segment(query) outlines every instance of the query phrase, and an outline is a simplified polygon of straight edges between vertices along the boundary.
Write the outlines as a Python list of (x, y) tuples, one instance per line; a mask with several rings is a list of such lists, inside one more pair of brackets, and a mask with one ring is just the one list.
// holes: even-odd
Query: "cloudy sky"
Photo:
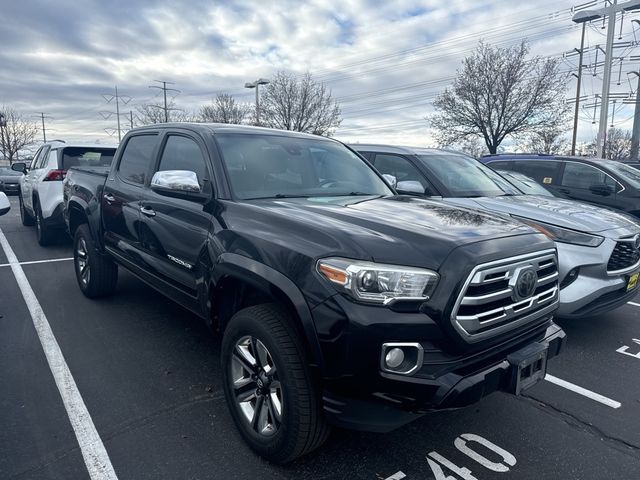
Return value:
[[(123, 128), (128, 125), (128, 112), (137, 105), (160, 102), (159, 91), (148, 87), (156, 80), (170, 80), (179, 91), (174, 100), (179, 108), (192, 112), (222, 91), (233, 95), (240, 101), (253, 102), (253, 91), (242, 88), (245, 83), (284, 69), (299, 74), (308, 71), (330, 88), (342, 107), (343, 121), (335, 136), (346, 141), (372, 141), (422, 145), (433, 143), (425, 117), (429, 114), (434, 97), (448, 85), (465, 55), (472, 51), (480, 38), (497, 45), (512, 45), (528, 37), (534, 54), (558, 57), (580, 45), (580, 28), (571, 22), (571, 7), (581, 2), (558, 0), (519, 2), (511, 0), (401, 0), (227, 1), (129, 0), (91, 1), (87, 0), (23, 1), (0, 0), (0, 104), (11, 105), (28, 116), (46, 112), (48, 136), (73, 140), (114, 142), (104, 129), (113, 132), (116, 117), (102, 118), (116, 107), (101, 96), (111, 94), (115, 86), (132, 101), (121, 107)], [(640, 68), (629, 56), (640, 54), (632, 45), (616, 49), (616, 56), (624, 59), (614, 64), (612, 91), (629, 93), (632, 88), (626, 73)], [(604, 31), (596, 21), (587, 28), (587, 64), (596, 62), (597, 45), (605, 43)], [(586, 104), (593, 103), (593, 95), (600, 91), (602, 71), (588, 68), (584, 78)], [(619, 42), (633, 42), (640, 37), (636, 14), (625, 17)], [(580, 138), (586, 141), (596, 135), (592, 107), (581, 111)], [(628, 129), (634, 106), (616, 104), (613, 123)], [(563, 58), (562, 71), (576, 71), (577, 57)], [(567, 97), (575, 96), (575, 79), (569, 81)]]

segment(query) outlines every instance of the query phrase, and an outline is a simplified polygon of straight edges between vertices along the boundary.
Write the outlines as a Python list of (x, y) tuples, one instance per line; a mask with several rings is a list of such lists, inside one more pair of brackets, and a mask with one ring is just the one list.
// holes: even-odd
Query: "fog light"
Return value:
[(386, 353), (385, 360), (386, 366), (392, 369), (396, 369), (398, 367), (403, 363), (405, 356), (403, 351), (399, 348), (392, 348)]
[(424, 352), (422, 345), (419, 343), (401, 343), (386, 343), (382, 345), (380, 364), (382, 371), (404, 375), (411, 375), (422, 367)]
[(567, 274), (560, 284), (560, 289), (566, 288), (568, 286), (574, 282), (578, 277), (580, 272), (579, 267), (576, 267), (568, 272)]

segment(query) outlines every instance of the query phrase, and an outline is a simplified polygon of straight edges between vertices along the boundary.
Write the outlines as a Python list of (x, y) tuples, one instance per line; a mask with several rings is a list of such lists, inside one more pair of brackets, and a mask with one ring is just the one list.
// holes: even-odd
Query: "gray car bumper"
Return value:
[(640, 264), (636, 264), (625, 270), (612, 274), (607, 273), (607, 265), (617, 241), (612, 238), (605, 238), (604, 242), (597, 248), (581, 246), (557, 242), (559, 261), (560, 284), (568, 273), (575, 268), (579, 268), (579, 275), (574, 281), (560, 290), (560, 305), (556, 315), (560, 317), (579, 317), (598, 314), (617, 307), (625, 303), (635, 294), (635, 290), (627, 292), (627, 286), (630, 275), (640, 271)]

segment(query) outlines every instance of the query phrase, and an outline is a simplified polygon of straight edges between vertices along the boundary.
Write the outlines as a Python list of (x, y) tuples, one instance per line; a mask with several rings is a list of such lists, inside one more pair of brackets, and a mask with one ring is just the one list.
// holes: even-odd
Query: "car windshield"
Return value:
[(111, 165), (115, 151), (114, 148), (73, 147), (66, 147), (63, 151), (63, 169), (67, 170), (72, 167), (107, 167)]
[(606, 162), (606, 166), (613, 172), (616, 173), (625, 181), (633, 187), (640, 190), (640, 171), (638, 169), (622, 163), (614, 161)]
[(383, 180), (360, 158), (338, 142), (320, 138), (316, 139), (310, 138), (269, 135), (243, 134), (216, 134), (216, 139), (220, 147), (234, 195), (241, 199), (331, 196), (360, 195), (389, 195), (394, 194)]
[(499, 170), (497, 172), (504, 177), (517, 188), (525, 194), (532, 195), (553, 196), (553, 194), (543, 186), (528, 176), (514, 172)]
[(12, 170), (9, 168), (4, 167), (0, 167), (0, 176), (22, 176), (22, 173), (17, 171)]
[(446, 196), (455, 197), (469, 197), (515, 195), (523, 194), (519, 190), (495, 172), (475, 159), (461, 154), (449, 152), (439, 152), (435, 154), (424, 154), (416, 155), (419, 159), (448, 192)]

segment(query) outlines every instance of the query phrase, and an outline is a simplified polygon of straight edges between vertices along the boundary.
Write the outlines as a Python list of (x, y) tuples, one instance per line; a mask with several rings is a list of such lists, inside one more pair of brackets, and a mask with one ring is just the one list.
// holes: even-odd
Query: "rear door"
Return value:
[[(208, 202), (201, 199), (185, 199), (158, 193), (147, 187), (141, 211), (140, 228), (140, 239), (145, 262), (145, 268), (189, 295), (195, 301), (198, 285), (202, 285), (203, 266), (201, 260), (206, 252), (208, 233), (211, 226), (211, 214), (207, 208)], [(164, 137), (155, 171), (184, 170), (195, 172), (198, 178), (202, 192), (211, 200), (213, 193), (213, 184), (206, 146), (198, 136), (189, 132), (177, 131), (170, 131)]]
[(38, 178), (42, 171), (44, 165), (46, 164), (50, 150), (50, 145), (43, 145), (37, 153), (32, 162), (29, 170), (24, 176), (21, 187), (21, 193), (24, 204), (27, 210), (32, 214), (34, 213), (33, 202), (33, 198), (34, 186)]
[[(560, 185), (556, 188), (568, 198), (585, 202), (606, 206), (613, 208), (622, 208), (622, 205), (616, 194), (623, 189), (623, 186), (603, 170), (592, 165), (574, 161), (566, 161), (565, 163)], [(608, 192), (598, 188), (603, 186), (608, 187)]]
[(142, 266), (143, 262), (140, 255), (139, 226), (144, 188), (148, 184), (155, 159), (159, 137), (157, 132), (146, 132), (130, 136), (126, 141), (121, 153), (116, 160), (118, 164), (109, 175), (105, 183), (102, 193), (101, 206), (103, 225), (105, 233), (105, 247), (124, 260), (129, 262), (136, 266)]

